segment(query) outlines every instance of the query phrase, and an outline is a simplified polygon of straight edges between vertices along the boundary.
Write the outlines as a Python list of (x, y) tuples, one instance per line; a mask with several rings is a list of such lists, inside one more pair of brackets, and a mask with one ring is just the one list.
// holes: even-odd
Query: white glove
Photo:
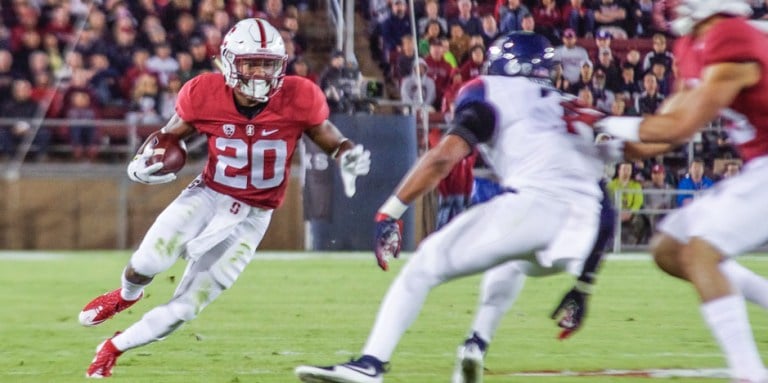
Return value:
[(371, 164), (370, 155), (370, 151), (364, 149), (362, 145), (358, 144), (355, 147), (342, 153), (340, 157), (340, 173), (344, 188), (345, 195), (350, 198), (355, 195), (356, 189), (355, 181), (357, 177), (366, 175), (369, 173)]
[(163, 163), (159, 162), (148, 166), (147, 161), (152, 155), (153, 149), (148, 146), (141, 153), (136, 155), (129, 164), (127, 168), (127, 174), (132, 181), (144, 184), (160, 184), (170, 182), (176, 180), (176, 175), (172, 173), (161, 175), (155, 175), (153, 174), (163, 167)]

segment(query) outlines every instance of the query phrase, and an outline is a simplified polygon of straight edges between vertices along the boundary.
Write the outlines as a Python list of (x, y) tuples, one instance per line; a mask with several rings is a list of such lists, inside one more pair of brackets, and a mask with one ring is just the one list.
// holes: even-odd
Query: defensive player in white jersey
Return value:
[(612, 135), (634, 141), (679, 143), (686, 141), (709, 122), (719, 116), (728, 121), (725, 126), (730, 139), (734, 142), (745, 165), (740, 174), (718, 184), (684, 207), (666, 216), (652, 242), (654, 256), (658, 266), (670, 275), (691, 282), (701, 301), (700, 311), (724, 353), (736, 382), (768, 383), (768, 374), (754, 340), (746, 312), (745, 299), (762, 286), (762, 300), (767, 296), (764, 279), (731, 271), (736, 264), (732, 258), (749, 251), (768, 241), (768, 226), (764, 224), (768, 211), (768, 201), (765, 197), (765, 186), (768, 182), (768, 65), (768, 37), (745, 20), (751, 12), (750, 2), (742, 0), (683, 0), (677, 10), (678, 14), (672, 25), (681, 36), (675, 43), (675, 55), (678, 59), (680, 90), (670, 98), (669, 105), (658, 114), (641, 118), (625, 118), (611, 117), (599, 122), (597, 126)]
[[(387, 363), (401, 337), (417, 316), (430, 290), (440, 284), (456, 278), (485, 271), (506, 262), (518, 261), (527, 267), (532, 275), (544, 275), (567, 270), (577, 274), (596, 237), (602, 194), (598, 186), (603, 167), (590, 134), (583, 135), (565, 121), (561, 95), (548, 84), (554, 53), (546, 38), (527, 32), (516, 32), (500, 38), (489, 49), (487, 74), (466, 84), (459, 93), (452, 127), (438, 145), (426, 153), (404, 178), (394, 195), (379, 209), (376, 254), (381, 264), (399, 252), (400, 238), (398, 220), (411, 202), (437, 184), (450, 169), (477, 146), (494, 169), (506, 192), (457, 216), (447, 225), (425, 239), (391, 286), (380, 308), (376, 322), (360, 357), (347, 363), (327, 367), (299, 366), (294, 372), (304, 382), (382, 383)], [(559, 242), (568, 242), (572, 252), (539, 251)]]
[[(181, 257), (186, 258), (189, 263), (171, 300), (151, 310), (130, 327), (101, 343), (85, 376), (93, 378), (109, 377), (118, 357), (126, 351), (164, 338), (184, 323), (193, 319), (225, 290), (231, 287), (252, 258), (267, 229), (273, 210), (282, 203), (289, 176), (291, 159), (299, 139), (305, 134), (339, 162), (345, 187), (353, 190), (355, 177), (369, 173), (370, 153), (347, 139), (328, 120), (328, 106), (322, 91), (313, 83), (300, 77), (284, 76), (287, 58), (283, 41), (278, 31), (263, 19), (244, 19), (236, 24), (224, 38), (221, 47), (221, 73), (203, 74), (192, 79), (181, 88), (175, 114), (160, 132), (184, 138), (198, 132), (208, 138), (208, 160), (203, 173), (184, 190), (157, 218), (122, 273), (122, 287), (96, 298), (85, 306), (79, 317), (82, 324), (88, 326), (99, 324), (131, 306), (142, 297), (143, 291), (156, 275), (168, 269)], [(138, 183), (153, 184), (173, 181), (175, 174), (157, 175), (162, 163), (147, 166), (146, 142), (128, 167), (128, 176)]]

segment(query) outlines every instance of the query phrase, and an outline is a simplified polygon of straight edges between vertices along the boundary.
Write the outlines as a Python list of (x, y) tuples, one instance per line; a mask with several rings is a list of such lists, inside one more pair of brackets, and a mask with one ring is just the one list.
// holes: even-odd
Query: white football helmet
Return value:
[(221, 45), (221, 69), (228, 86), (238, 91), (247, 97), (264, 103), (281, 88), (285, 74), (287, 59), (284, 42), (279, 32), (265, 20), (257, 18), (249, 18), (240, 21), (230, 29), (225, 36)]
[(690, 33), (696, 24), (717, 14), (724, 14), (738, 16), (748, 16), (752, 14), (752, 9), (747, 0), (681, 0), (679, 5), (675, 9), (677, 15), (671, 24), (672, 31), (680, 36)]

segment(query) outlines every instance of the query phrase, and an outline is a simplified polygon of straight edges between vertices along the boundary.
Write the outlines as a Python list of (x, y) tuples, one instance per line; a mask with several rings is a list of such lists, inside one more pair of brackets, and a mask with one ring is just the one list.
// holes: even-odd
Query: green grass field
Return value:
[[(296, 382), (292, 372), (298, 364), (332, 364), (347, 360), (361, 350), (382, 297), (402, 261), (389, 273), (380, 272), (372, 258), (331, 254), (297, 260), (289, 254), (269, 253), (270, 257), (253, 261), (236, 285), (198, 317), (164, 341), (130, 351), (120, 358), (111, 381), (146, 383), (166, 382), (273, 383)], [(529, 279), (520, 299), (504, 321), (488, 355), (486, 382), (648, 382), (667, 380), (678, 382), (726, 382), (726, 379), (700, 378), (651, 379), (640, 377), (595, 376), (519, 376), (521, 372), (604, 370), (608, 369), (723, 368), (725, 363), (698, 313), (698, 305), (690, 287), (660, 273), (649, 260), (610, 260), (604, 265), (585, 329), (567, 341), (555, 340), (558, 330), (548, 315), (572, 281), (569, 276)], [(185, 265), (183, 261), (155, 280), (140, 303), (97, 328), (83, 328), (76, 322), (80, 307), (96, 295), (119, 286), (119, 275), (130, 254), (123, 252), (90, 252), (86, 253), (0, 254), (0, 383), (33, 382), (82, 382), (96, 345), (117, 330), (125, 328), (153, 306), (168, 300)], [(449, 382), (456, 347), (466, 334), (476, 302), (479, 276), (442, 285), (430, 295), (422, 314), (400, 343), (385, 381), (416, 383)], [(759, 347), (768, 351), (768, 315), (754, 306), (749, 310)], [(743, 263), (763, 275), (768, 275), (768, 261), (747, 258)]]

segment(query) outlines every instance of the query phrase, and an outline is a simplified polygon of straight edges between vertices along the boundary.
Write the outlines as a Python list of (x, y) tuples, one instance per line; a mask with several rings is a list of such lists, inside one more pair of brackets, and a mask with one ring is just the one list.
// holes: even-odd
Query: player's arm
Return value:
[(305, 134), (338, 163), (345, 193), (349, 197), (355, 196), (356, 188), (355, 180), (359, 176), (367, 175), (370, 170), (370, 151), (364, 149), (361, 144), (356, 144), (344, 136), (333, 123), (328, 120), (324, 120), (323, 122), (306, 130)]
[(564, 339), (580, 328), (586, 318), (588, 298), (592, 293), (594, 283), (608, 243), (613, 235), (616, 217), (616, 213), (608, 193), (605, 183), (601, 182), (600, 186), (603, 192), (603, 198), (601, 208), (601, 214), (597, 238), (590, 253), (584, 263), (580, 274), (571, 290), (567, 292), (551, 315), (552, 319), (558, 320), (558, 325), (562, 330), (559, 335), (559, 339)]
[(475, 144), (489, 140), (495, 129), (495, 113), (492, 107), (483, 101), (477, 92), (473, 94), (471, 89), (458, 97), (456, 113), (450, 129), (437, 145), (426, 152), (403, 178), (392, 195), (385, 202), (379, 209), (375, 218), (377, 224), (375, 242), (375, 253), (379, 267), (387, 271), (389, 259), (398, 257), (402, 241), (402, 233), (400, 217), (404, 214), (410, 204), (425, 193), (435, 188), (441, 180), (447, 176), (456, 164), (471, 153)]
[(183, 139), (194, 133), (195, 129), (193, 125), (181, 119), (179, 115), (175, 113), (166, 124), (164, 127), (150, 134), (138, 150), (136, 154), (128, 165), (127, 170), (130, 179), (136, 182), (146, 184), (158, 184), (170, 182), (176, 179), (176, 175), (171, 173), (160, 175), (155, 174), (163, 167), (163, 163), (159, 162), (149, 165), (148, 166), (147, 161), (153, 154), (153, 149), (150, 144), (159, 134), (169, 134), (177, 137), (181, 145), (185, 148)]
[(692, 89), (675, 93), (658, 114), (645, 117), (608, 117), (600, 121), (597, 126), (608, 134), (631, 141), (660, 142), (679, 144), (686, 142), (695, 132), (717, 117), (721, 110), (731, 105), (741, 91), (758, 83), (761, 73), (760, 66), (755, 62), (737, 63), (726, 62), (710, 65), (703, 69), (701, 83)]

